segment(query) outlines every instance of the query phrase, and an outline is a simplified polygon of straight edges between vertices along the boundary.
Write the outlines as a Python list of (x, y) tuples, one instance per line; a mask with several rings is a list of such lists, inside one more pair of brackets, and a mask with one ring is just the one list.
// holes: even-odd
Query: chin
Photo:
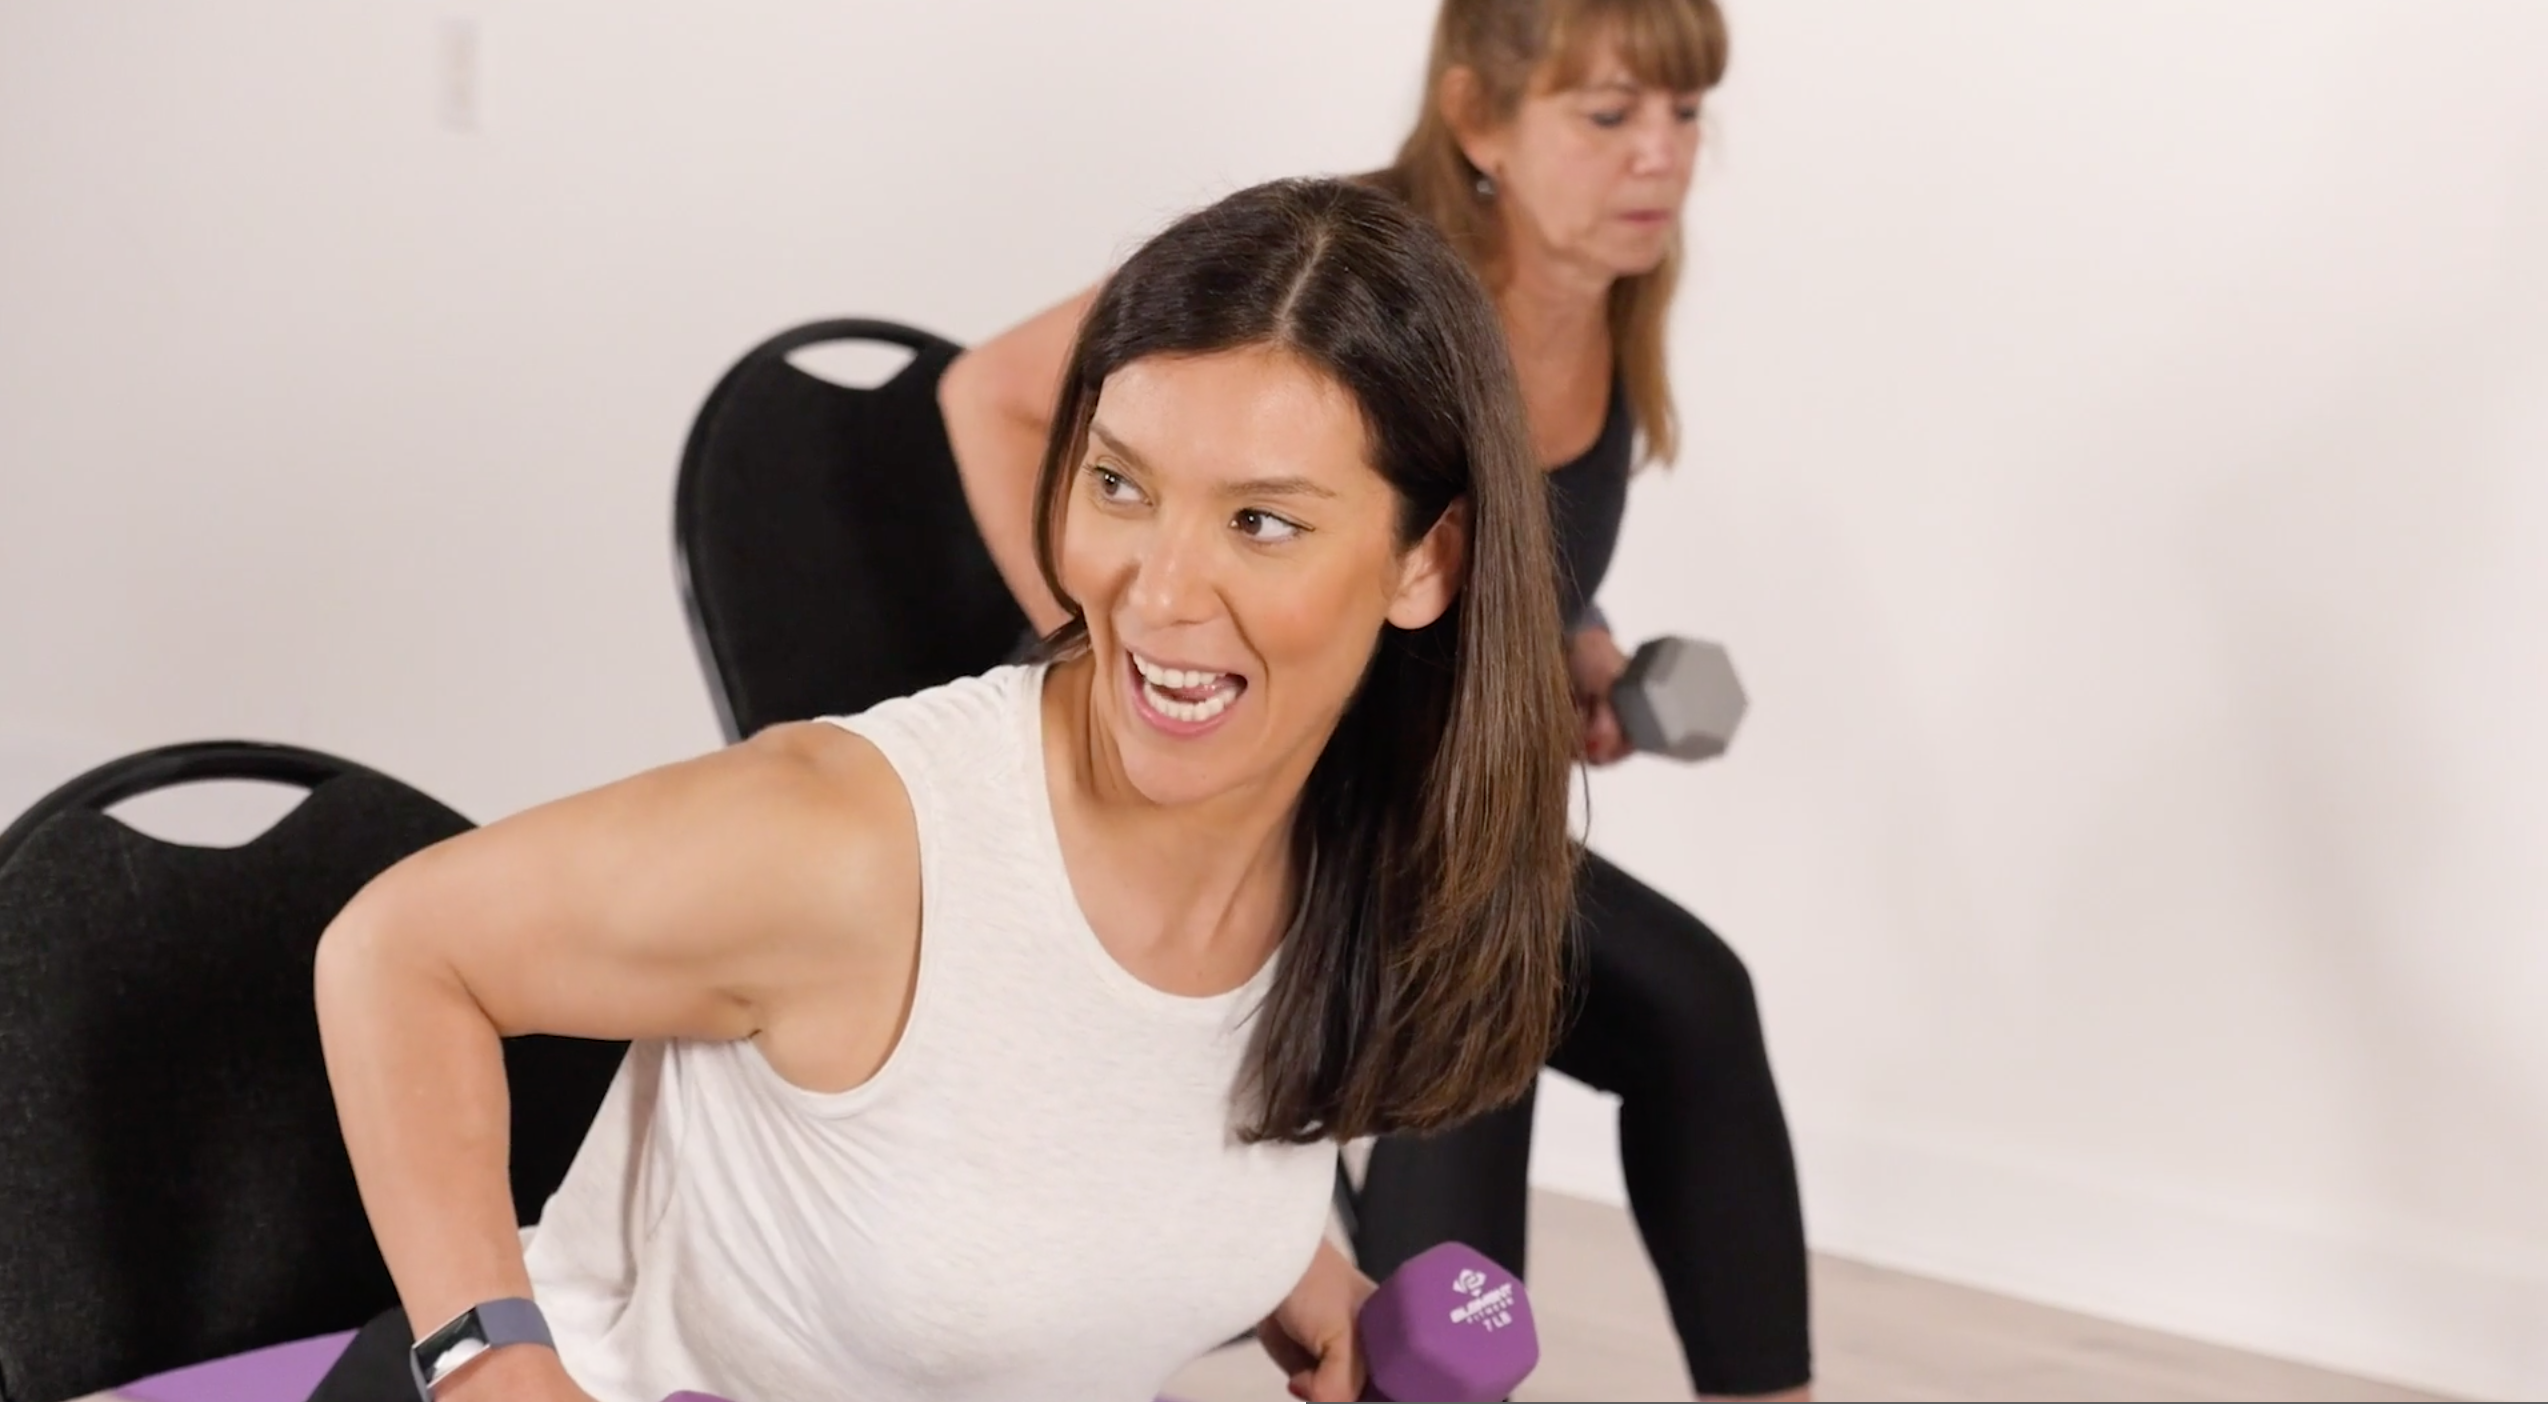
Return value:
[(1639, 240), (1635, 246), (1616, 251), (1616, 256), (1609, 260), (1615, 271), (1615, 275), (1622, 278), (1640, 276), (1654, 272), (1663, 264), (1672, 246), (1669, 238), (1658, 238), (1651, 241)]
[(1232, 738), (1178, 739), (1161, 735), (1139, 716), (1128, 714), (1127, 709), (1111, 709), (1101, 716), (1111, 735), (1123, 779), (1140, 797), (1159, 807), (1174, 808), (1205, 802), (1229, 791), (1239, 782), (1238, 768), (1226, 742)]
[(1162, 808), (1181, 808), (1207, 802), (1232, 790), (1236, 780), (1221, 767), (1200, 763), (1192, 758), (1137, 754), (1129, 750), (1123, 754), (1125, 777), (1135, 791), (1152, 804)]

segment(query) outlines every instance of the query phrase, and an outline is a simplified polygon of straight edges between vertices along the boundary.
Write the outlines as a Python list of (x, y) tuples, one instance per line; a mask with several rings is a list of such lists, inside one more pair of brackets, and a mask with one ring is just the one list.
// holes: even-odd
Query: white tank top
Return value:
[(1238, 1144), (1234, 1089), (1272, 964), (1231, 995), (1189, 999), (1145, 985), (1113, 960), (1088, 925), (1068, 885), (1044, 774), (1039, 667), (1007, 667), (832, 721), (872, 741), (902, 777), (918, 821), (923, 916), (914, 1004), (899, 1043), (874, 1078), (849, 1092), (817, 1094), (781, 1080), (751, 1041), (634, 1044), (566, 1178), (527, 1237), (530, 1275), (569, 1372), (597, 1397), (653, 1400), (685, 1388), (737, 1399), (1153, 1399), (1174, 1371), (1256, 1323), (1300, 1280), (1323, 1234), (1335, 1148)]

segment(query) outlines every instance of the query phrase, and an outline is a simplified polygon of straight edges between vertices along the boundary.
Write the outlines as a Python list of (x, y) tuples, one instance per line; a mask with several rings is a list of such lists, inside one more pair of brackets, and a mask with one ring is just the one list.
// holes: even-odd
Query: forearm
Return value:
[[(1322, 1236), (1302, 1283), (1302, 1288), (1314, 1289), (1317, 1284), (1344, 1284), (1350, 1289), (1368, 1288), (1370, 1284), (1353, 1262), (1333, 1241)], [(1368, 1294), (1356, 1290), (1357, 1306), (1359, 1296)]]
[(1046, 584), (1036, 559), (1034, 540), (1034, 492), (1048, 433), (1046, 424), (987, 402), (963, 373), (967, 369), (961, 361), (949, 371), (941, 393), (942, 406), (963, 489), (975, 523), (1005, 584), (1039, 634), (1051, 632), (1069, 617)]
[(421, 1335), (480, 1301), (531, 1294), (508, 1177), (509, 1103), (499, 1030), (451, 968), (399, 938), (392, 921), (358, 901), (329, 931), (320, 946), (315, 990), (323, 1047), (344, 1138), (375, 1237), (414, 1329)]

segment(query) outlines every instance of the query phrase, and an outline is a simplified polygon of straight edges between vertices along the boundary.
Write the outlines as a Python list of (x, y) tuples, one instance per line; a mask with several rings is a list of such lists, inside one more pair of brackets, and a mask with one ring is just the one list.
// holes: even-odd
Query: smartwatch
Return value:
[(410, 1371), (421, 1400), (432, 1401), (435, 1387), (467, 1363), (488, 1351), (513, 1344), (537, 1344), (554, 1348), (554, 1342), (542, 1312), (531, 1299), (515, 1297), (489, 1301), (471, 1307), (415, 1343), (409, 1354)]

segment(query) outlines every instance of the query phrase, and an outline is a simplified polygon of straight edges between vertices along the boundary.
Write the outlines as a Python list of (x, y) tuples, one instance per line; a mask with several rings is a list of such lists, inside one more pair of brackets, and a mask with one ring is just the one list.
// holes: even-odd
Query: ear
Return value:
[(1496, 174), (1502, 163), (1501, 131), (1488, 117), (1485, 88), (1477, 72), (1466, 66), (1453, 66), (1444, 72), (1436, 98), (1437, 112), (1472, 166), (1490, 176)]
[(1418, 543), (1403, 555), (1398, 566), (1398, 585), (1386, 616), (1391, 625), (1410, 631), (1426, 627), (1441, 617), (1457, 598), (1466, 580), (1472, 515), (1468, 498), (1455, 499)]

